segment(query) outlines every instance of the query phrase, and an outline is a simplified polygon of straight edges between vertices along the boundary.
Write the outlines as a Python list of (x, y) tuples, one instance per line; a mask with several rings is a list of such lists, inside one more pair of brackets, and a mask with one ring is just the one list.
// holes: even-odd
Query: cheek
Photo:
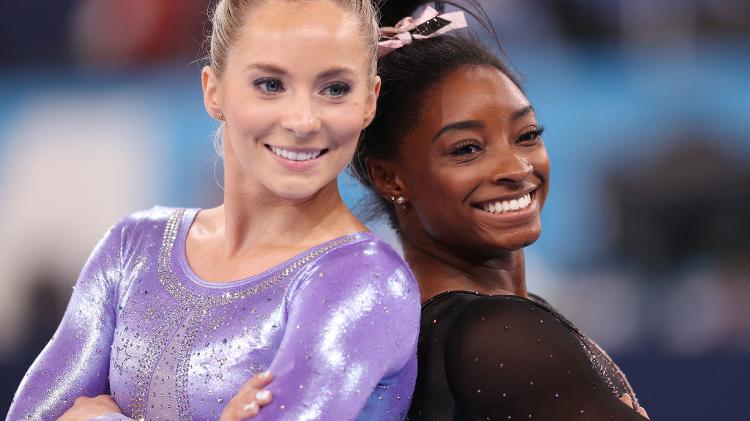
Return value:
[(550, 161), (546, 149), (542, 147), (529, 157), (535, 172), (543, 183), (541, 190), (542, 205), (544, 204), (544, 200), (549, 190), (550, 172)]
[(545, 178), (545, 180), (549, 178), (550, 170), (550, 163), (547, 151), (545, 147), (541, 147), (530, 155), (529, 158), (536, 171)]
[(466, 197), (477, 183), (475, 175), (469, 171), (437, 162), (426, 166), (427, 170), (412, 174), (413, 185), (409, 187), (410, 194), (414, 195), (425, 223), (441, 231), (461, 225), (460, 221), (464, 219), (469, 206), (466, 202)]
[(326, 134), (330, 141), (341, 146), (353, 144), (352, 149), (356, 144), (360, 133), (364, 126), (364, 114), (363, 107), (357, 103), (344, 103), (335, 105), (325, 105), (320, 114), (321, 123), (326, 129)]
[(278, 104), (266, 103), (258, 103), (258, 101), (248, 101), (241, 104), (238, 104), (232, 107), (233, 113), (230, 120), (235, 129), (240, 132), (243, 136), (252, 135), (259, 137), (270, 131), (279, 119), (282, 111)]

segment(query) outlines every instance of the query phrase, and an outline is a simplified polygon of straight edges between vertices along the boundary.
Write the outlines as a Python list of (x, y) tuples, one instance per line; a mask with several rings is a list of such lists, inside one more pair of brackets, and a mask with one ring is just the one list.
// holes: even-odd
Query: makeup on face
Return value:
[(222, 101), (226, 116), (225, 137), (230, 156), (225, 158), (237, 164), (227, 166), (238, 170), (237, 176), (249, 183), (259, 184), (276, 196), (305, 199), (334, 181), (351, 159), (366, 116), (374, 107), (376, 93), (370, 80), (370, 59), (360, 29), (348, 13), (327, 0), (300, 3), (270, 2), (259, 6), (247, 17), (243, 31), (230, 55), (222, 82)]
[(549, 162), (541, 136), (543, 129), (537, 122), (533, 108), (518, 87), (498, 70), (489, 67), (467, 68), (457, 69), (432, 88), (413, 130), (407, 135), (401, 160), (411, 206), (417, 215), (416, 219), (429, 236), (445, 243), (487, 249), (510, 250), (519, 248), (536, 240), (541, 230), (540, 214), (548, 190)]

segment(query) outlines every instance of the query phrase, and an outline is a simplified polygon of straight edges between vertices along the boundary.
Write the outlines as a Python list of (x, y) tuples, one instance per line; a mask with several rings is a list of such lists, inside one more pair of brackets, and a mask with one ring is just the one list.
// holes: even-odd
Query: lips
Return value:
[(536, 190), (513, 197), (498, 199), (493, 199), (473, 204), (472, 206), (485, 212), (496, 214), (508, 214), (522, 211), (529, 208), (532, 204)]

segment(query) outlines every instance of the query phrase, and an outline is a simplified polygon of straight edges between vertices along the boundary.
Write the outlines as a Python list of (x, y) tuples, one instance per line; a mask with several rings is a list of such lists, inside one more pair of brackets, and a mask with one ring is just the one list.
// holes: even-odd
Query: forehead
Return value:
[(528, 99), (512, 80), (500, 71), (489, 66), (473, 67), (464, 66), (452, 72), (431, 88), (421, 110), (422, 122), (439, 128), (448, 123), (466, 120), (482, 120), (484, 116), (490, 115), (493, 120), (504, 120), (510, 118), (511, 113), (529, 105)]
[(362, 35), (359, 30), (357, 18), (328, 0), (311, 0), (307, 1), (267, 1), (251, 10), (241, 28), (240, 35), (235, 42), (230, 53), (230, 60), (236, 59), (245, 63), (260, 62), (280, 65), (285, 68), (299, 66), (308, 69), (323, 67), (330, 68), (338, 65), (353, 67), (367, 66), (369, 62), (369, 54)]

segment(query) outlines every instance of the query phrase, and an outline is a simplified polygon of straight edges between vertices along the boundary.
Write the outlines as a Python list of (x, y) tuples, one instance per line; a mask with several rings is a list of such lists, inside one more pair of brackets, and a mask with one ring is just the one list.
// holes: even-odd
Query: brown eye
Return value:
[(524, 133), (517, 138), (517, 143), (532, 143), (539, 140), (544, 130), (543, 126), (538, 128), (528, 131)]
[(475, 143), (468, 143), (459, 145), (451, 150), (450, 154), (459, 156), (466, 155), (474, 154), (480, 152), (482, 148), (479, 144)]

